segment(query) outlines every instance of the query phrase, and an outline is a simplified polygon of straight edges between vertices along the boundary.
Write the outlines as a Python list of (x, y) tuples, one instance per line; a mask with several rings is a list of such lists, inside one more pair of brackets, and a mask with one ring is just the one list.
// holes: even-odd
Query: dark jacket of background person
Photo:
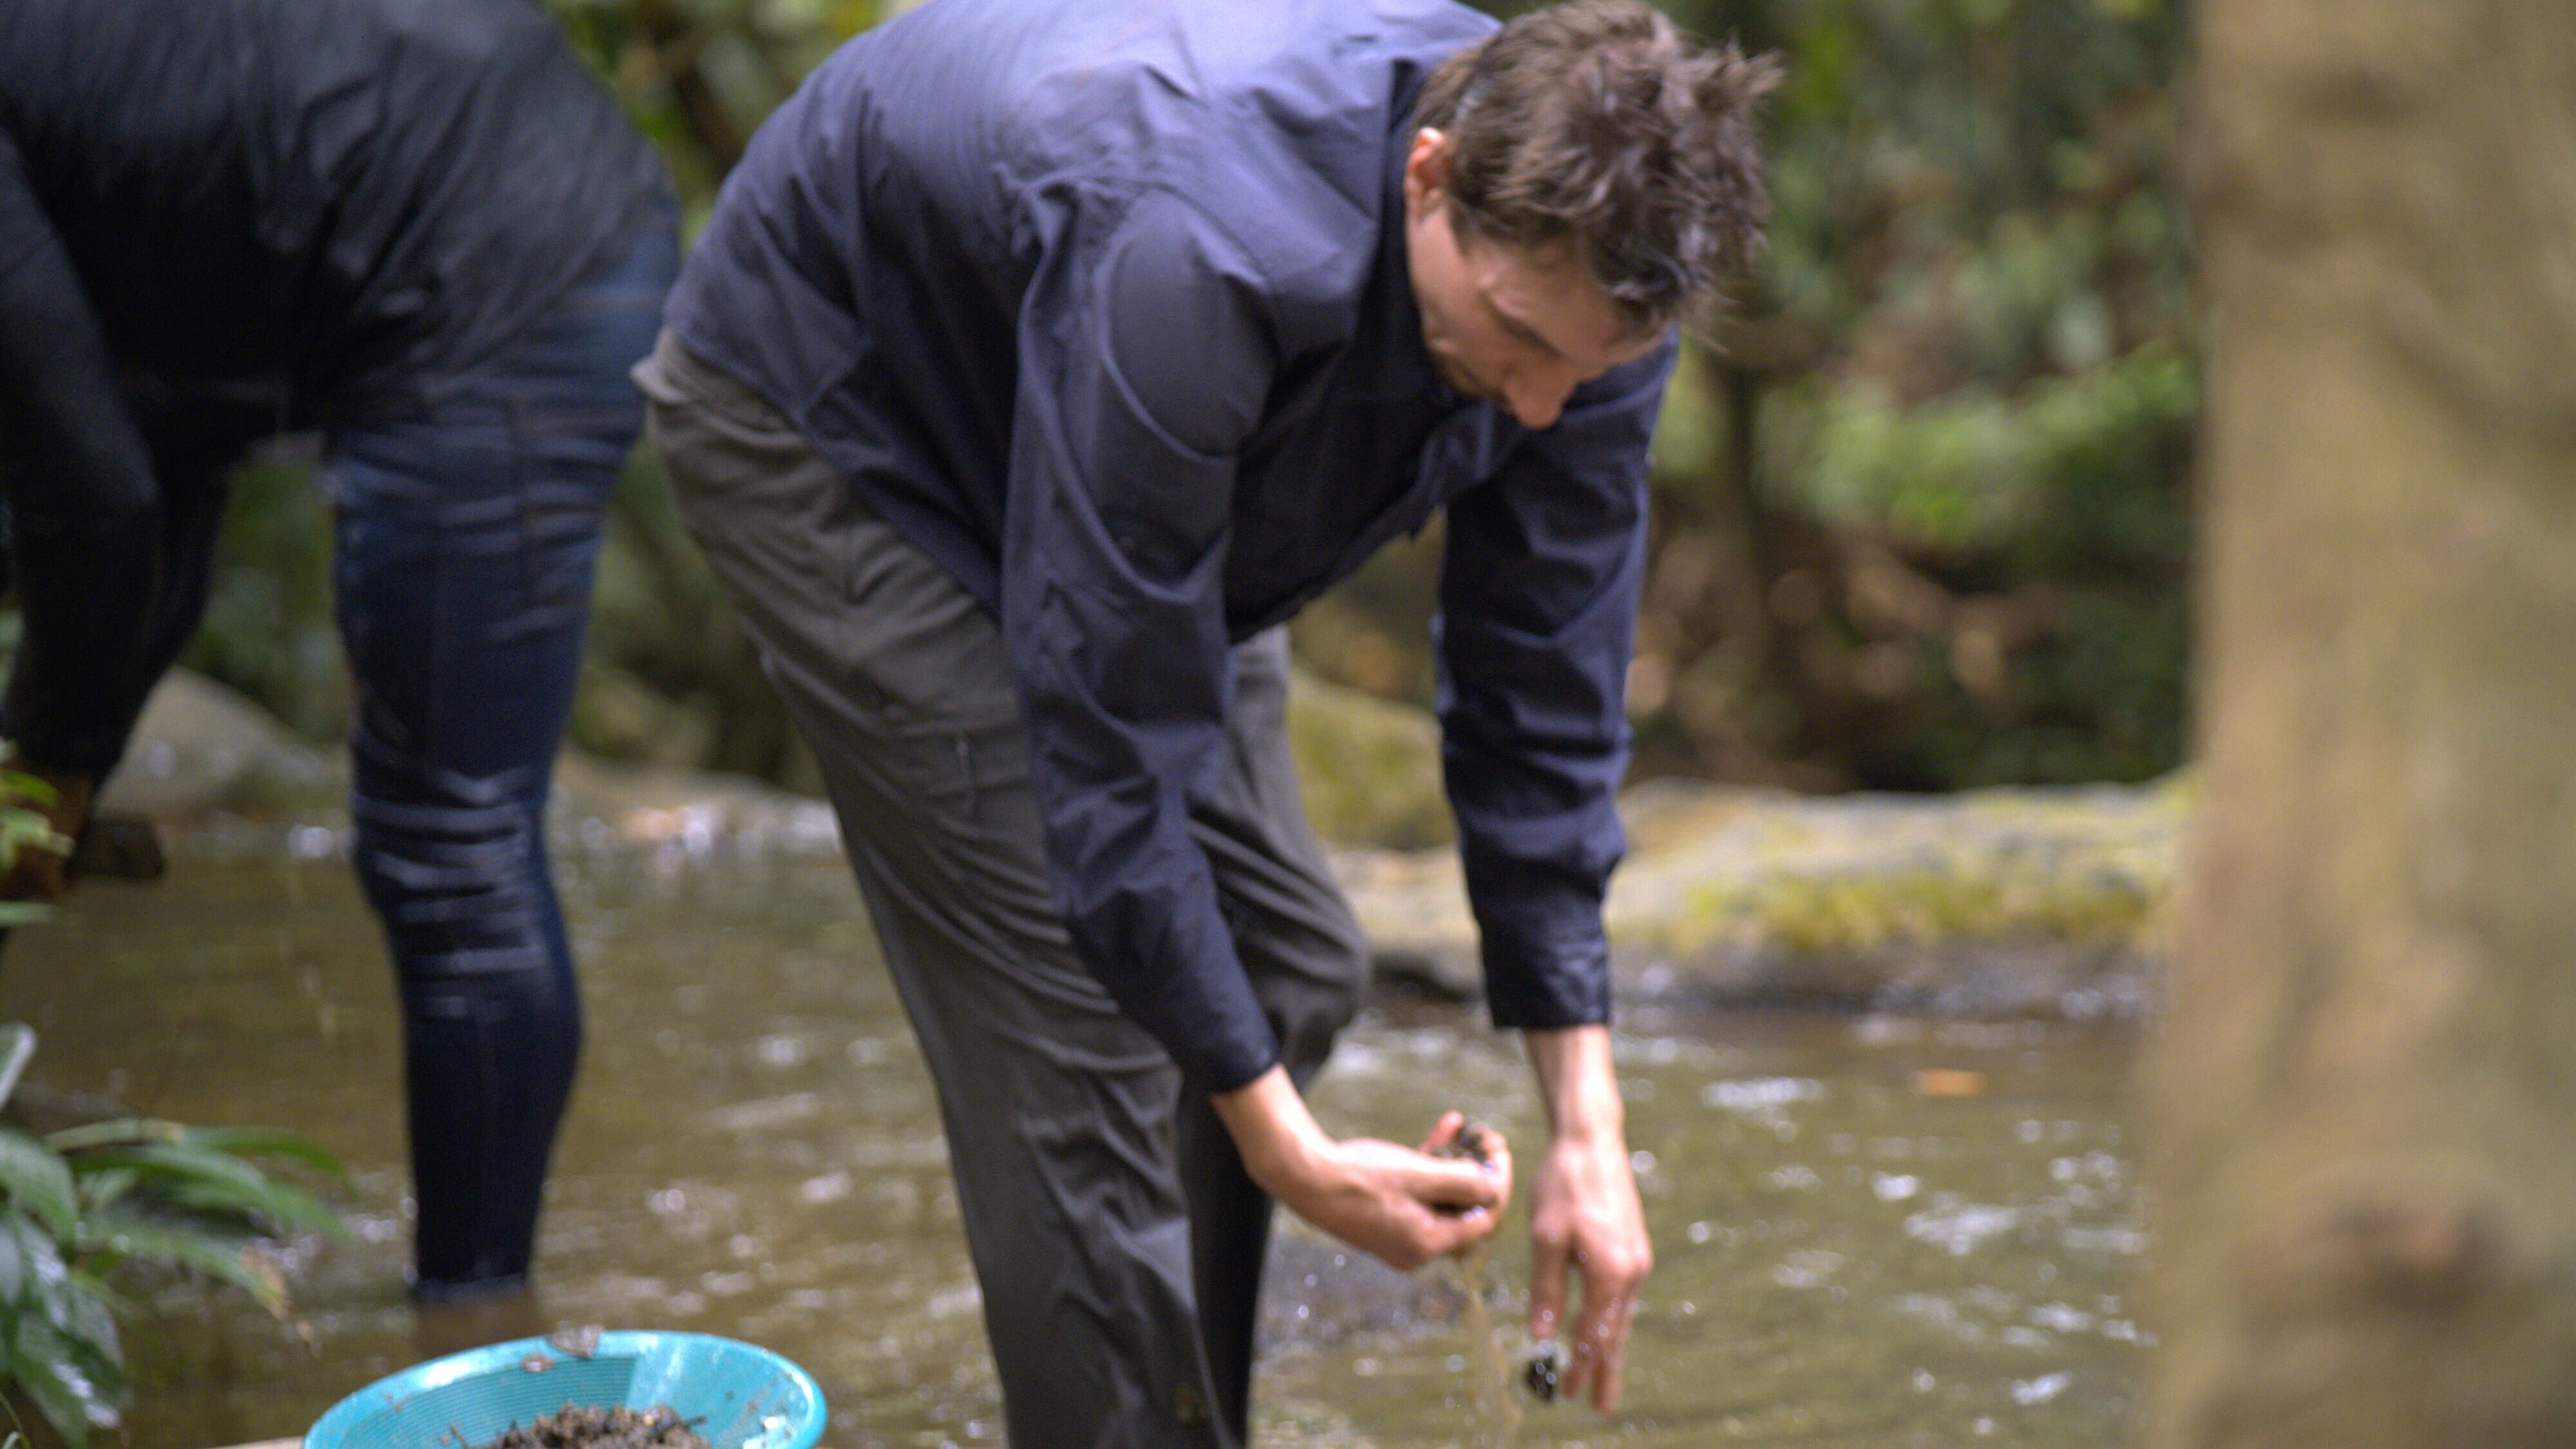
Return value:
[(426, 404), (624, 249), (646, 207), (668, 203), (661, 163), (564, 47), (556, 22), (524, 0), (12, 0), (0, 9), (0, 482), (6, 485), (26, 640), (9, 686), (7, 730), (29, 760), (97, 778), (115, 765), (147, 681), (136, 653), (164, 561), (155, 532), (153, 455), (136, 415), (171, 399), (227, 401), (269, 411), (278, 430), (346, 422)]
[(1445, 756), (1497, 1025), (1542, 1028), (1602, 1022), (1609, 1008), (1600, 896), (1624, 843), (1613, 805), (1627, 744), (1622, 704), (1644, 545), (1647, 449), (1672, 348), (1587, 385), (1543, 433), (1445, 388), (1426, 355), (1406, 273), (1400, 181), (1412, 99), (1429, 69), (1495, 23), (1447, 0), (1063, 4), (1058, 0), (941, 0), (936, 17), (898, 17), (845, 46), (768, 121), (731, 177), (673, 296), (668, 322), (688, 348), (755, 388), (851, 477), (869, 504), (997, 614), (1014, 665), (1057, 888), (1079, 950), (1119, 1003), (1209, 1088), (1232, 1089), (1265, 1071), (1279, 1050), (1239, 965), (1184, 802), (1214, 777), (1230, 695), (1229, 645), (1287, 617), (1387, 541), (1448, 510), (1439, 640)]

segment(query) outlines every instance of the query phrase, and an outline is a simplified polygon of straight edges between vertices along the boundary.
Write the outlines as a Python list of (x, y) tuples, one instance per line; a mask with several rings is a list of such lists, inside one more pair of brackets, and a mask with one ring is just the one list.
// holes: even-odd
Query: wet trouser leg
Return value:
[(668, 229), (646, 229), (623, 264), (583, 286), (497, 360), (423, 410), (335, 430), (326, 463), (337, 509), (336, 609), (357, 692), (353, 730), (355, 866), (395, 958), (404, 1020), (416, 1221), (415, 1291), (432, 1299), (515, 1287), (527, 1273), (548, 1157), (573, 1077), (581, 1030), (572, 963), (543, 844), (542, 814), (579, 664), (593, 564), (611, 491), (641, 423), (641, 402), (625, 372), (649, 347), (676, 254)]
[[(1014, 1446), (1239, 1446), (1245, 1439), (1255, 1294), (1273, 1205), (1247, 1178), (1205, 1099), (1077, 961), (1056, 908), (1031, 790), (1017, 699), (994, 621), (951, 577), (863, 506), (845, 478), (756, 396), (665, 339), (640, 373), (680, 513), (726, 587), (821, 768), (890, 970), (936, 1082)], [(1297, 1077), (1310, 1077), (1354, 1008), (1364, 961), (1361, 940), (1303, 815), (1284, 736), (1285, 644), (1275, 633), (1236, 650), (1237, 690), (1222, 786), (1192, 814), (1247, 971)]]

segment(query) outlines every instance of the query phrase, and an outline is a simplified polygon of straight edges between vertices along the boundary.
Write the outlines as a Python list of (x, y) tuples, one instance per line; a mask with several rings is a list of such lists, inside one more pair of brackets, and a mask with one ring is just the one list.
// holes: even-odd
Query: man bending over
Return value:
[(1303, 814), (1283, 730), (1286, 619), (1389, 539), (1447, 511), (1439, 644), (1444, 755), (1496, 1024), (1522, 1030), (1553, 1128), (1534, 1175), (1532, 1332), (1555, 1335), (1570, 1270), (1584, 1279), (1569, 1384), (1614, 1407), (1629, 1309), (1650, 1261), (1610, 1058), (1602, 890), (1624, 844), (1613, 801), (1627, 753), (1622, 697), (1644, 554), (1648, 444), (1682, 316), (1754, 248), (1764, 206), (1750, 112), (1771, 68), (1691, 44), (1637, 0), (1580, 0), (1503, 26), (1448, 0), (939, 1), (851, 41), (761, 129), (682, 274), (657, 351), (637, 372), (684, 517), (730, 592), (824, 772), (878, 934), (938, 1089), (1015, 1446), (1242, 1444), (1257, 1290), (1273, 1201), (1404, 1268), (1491, 1234), (1511, 1172), (1323, 1133), (1300, 1096), (1357, 1001), (1364, 945)]

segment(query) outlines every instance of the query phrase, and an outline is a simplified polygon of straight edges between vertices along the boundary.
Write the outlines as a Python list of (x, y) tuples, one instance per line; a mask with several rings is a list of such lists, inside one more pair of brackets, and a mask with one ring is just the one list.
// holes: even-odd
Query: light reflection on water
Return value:
[[(0, 1017), (38, 1024), (40, 1106), (122, 1105), (185, 1120), (286, 1125), (315, 1137), (354, 1168), (356, 1246), (291, 1249), (298, 1321), (282, 1326), (227, 1296), (169, 1284), (128, 1333), (139, 1386), (134, 1449), (194, 1449), (295, 1434), (336, 1397), (435, 1350), (568, 1321), (723, 1332), (778, 1347), (816, 1372), (835, 1408), (831, 1445), (998, 1444), (1001, 1418), (929, 1086), (840, 865), (808, 854), (684, 864), (616, 849), (576, 856), (562, 883), (583, 969), (589, 1045), (551, 1189), (539, 1257), (543, 1296), (528, 1316), (417, 1323), (399, 1291), (405, 1239), (398, 1026), (374, 928), (342, 863), (294, 849), (215, 855), (200, 846), (155, 889), (93, 887), (57, 923), (17, 934), (0, 977)], [(2118, 1110), (2130, 1040), (2116, 1029), (1933, 1023), (1774, 1013), (1704, 1017), (1636, 1009), (1622, 1020), (1618, 1058), (1659, 1266), (1639, 1310), (1622, 1418), (1533, 1406), (1522, 1445), (2126, 1445), (2139, 1334), (2124, 1299), (2139, 1240)], [(1258, 1399), (1261, 1444), (1450, 1445), (1470, 1439), (1473, 1384), (1453, 1293), (1355, 1261), (1292, 1225), (1274, 1261)], [(1388, 1004), (1363, 1017), (1318, 1088), (1316, 1109), (1334, 1129), (1414, 1140), (1441, 1106), (1458, 1105), (1511, 1134), (1528, 1177), (1541, 1144), (1540, 1113), (1516, 1046), (1455, 1009)], [(1517, 1209), (1494, 1261), (1498, 1323), (1517, 1324), (1528, 1253)]]

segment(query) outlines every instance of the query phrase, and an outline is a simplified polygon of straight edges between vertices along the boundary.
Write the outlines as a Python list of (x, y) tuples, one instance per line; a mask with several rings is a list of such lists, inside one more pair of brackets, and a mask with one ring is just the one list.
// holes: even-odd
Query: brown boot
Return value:
[(138, 814), (103, 812), (92, 815), (78, 833), (67, 871), (72, 879), (91, 877), (137, 881), (158, 880), (168, 867), (156, 824), (151, 818)]

